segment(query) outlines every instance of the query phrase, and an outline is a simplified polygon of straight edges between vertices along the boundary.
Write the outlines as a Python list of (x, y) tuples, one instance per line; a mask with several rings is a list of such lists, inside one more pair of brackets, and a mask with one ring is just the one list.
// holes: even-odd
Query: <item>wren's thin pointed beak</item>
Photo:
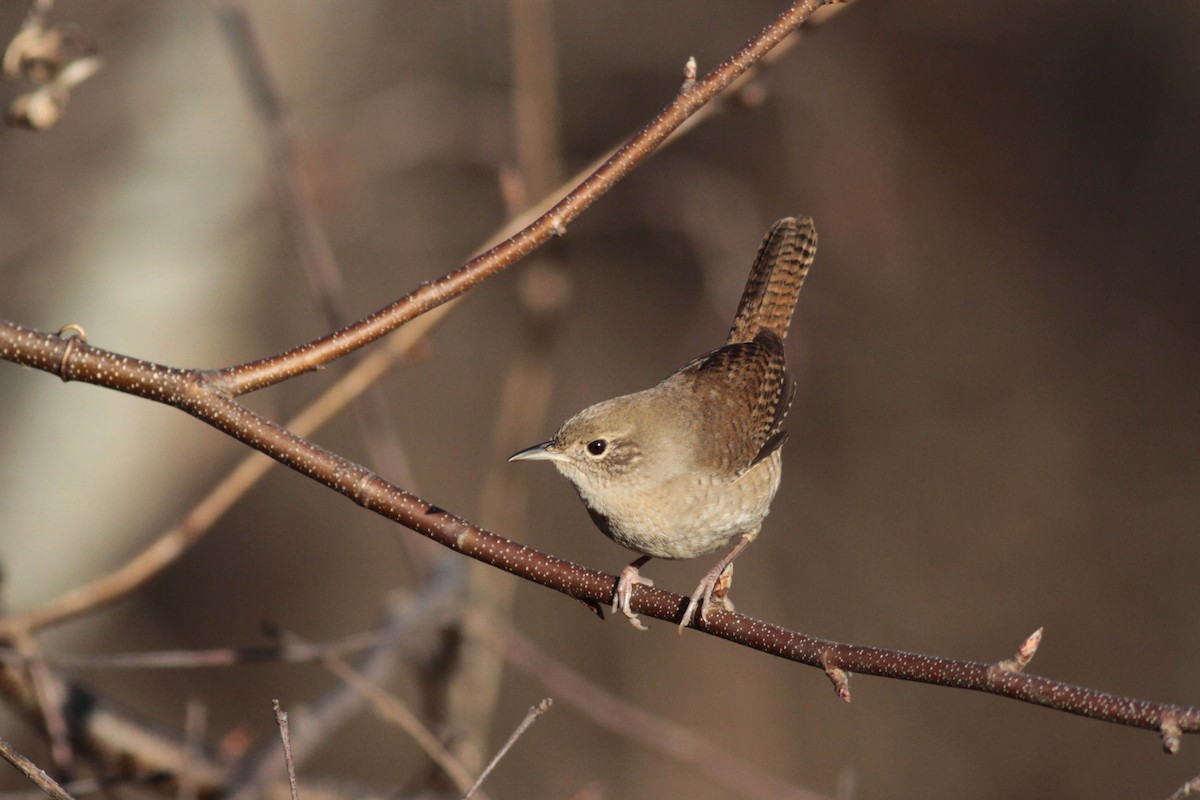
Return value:
[(554, 449), (554, 441), (550, 440), (519, 451), (508, 458), (509, 462), (525, 460), (539, 460), (562, 461), (566, 461), (566, 456), (560, 452)]

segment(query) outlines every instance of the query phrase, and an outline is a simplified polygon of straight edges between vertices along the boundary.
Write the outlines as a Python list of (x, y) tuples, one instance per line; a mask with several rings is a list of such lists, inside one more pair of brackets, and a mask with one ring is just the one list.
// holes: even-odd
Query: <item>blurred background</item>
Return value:
[[(1021, 2), (998, 5), (858, 2), (805, 33), (747, 91), (633, 173), (530, 263), (477, 287), (439, 327), (418, 359), (380, 383), (420, 496), (534, 547), (614, 573), (632, 556), (597, 533), (568, 483), (546, 465), (505, 465), (497, 416), (515, 363), (545, 354), (546, 411), (531, 445), (584, 405), (646, 387), (723, 340), (758, 241), (776, 217), (811, 214), (822, 238), (787, 344), (797, 384), (782, 487), (759, 541), (739, 558), (734, 597), (740, 611), (821, 637), (977, 660), (1005, 659), (1035, 627), (1047, 631), (1031, 672), (1144, 699), (1200, 704), (1200, 588), (1196, 583), (1200, 489), (1200, 8), (1194, 3)], [(272, 190), (262, 131), (211, 7), (202, 3), (60, 2), (53, 13), (98, 43), (106, 66), (73, 92), (62, 123), (45, 133), (0, 129), (0, 315), (46, 331), (74, 321), (102, 348), (180, 366), (217, 367), (268, 355), (326, 333)], [(1164, 757), (1157, 736), (979, 694), (858, 676), (846, 706), (821, 672), (653, 621), (645, 634), (533, 585), (499, 575), (512, 597), (511, 623), (551, 656), (612, 693), (799, 787), (857, 798), (1165, 797), (1200, 771), (1200, 742)], [(351, 315), (362, 316), (459, 265), (510, 218), (519, 160), (513, 97), (514, 19), (505, 3), (247, 1), (302, 167), (343, 275)], [(0, 556), (5, 611), (29, 609), (122, 563), (178, 518), (245, 454), (241, 445), (171, 409), (0, 363)], [(277, 469), (195, 547), (131, 599), (46, 633), (47, 651), (86, 653), (256, 644), (264, 620), (319, 641), (370, 628), (389, 590), (414, 587), (402, 530), (300, 477)], [(689, 55), (705, 73), (773, 18), (783, 3), (594, 2), (553, 2), (544, 67), (559, 105), (544, 116), (543, 176), (518, 175), (530, 202), (644, 125), (676, 92)], [(602, 727), (561, 701), (523, 737), (485, 786), (493, 797), (713, 798), (739, 796), (697, 769)], [(170, 726), (180, 726), (188, 699), (205, 702), (211, 739), (236, 726), (270, 740), (270, 698), (299, 704), (333, 681), (319, 666), (274, 665), (186, 671), (78, 671), (76, 678)], [(426, 770), (422, 755), (404, 736), (364, 714), (334, 735), (302, 772), (398, 788)], [(457, 731), (491, 754), (547, 688), (508, 671), (486, 730)], [(522, 299), (529, 270), (558, 270), (570, 292), (554, 324), (531, 324)], [(296, 379), (249, 400), (256, 409), (285, 420), (333, 380), (333, 371)], [(712, 559), (647, 566), (658, 586), (689, 592)], [(356, 461), (368, 456), (351, 414), (314, 438)], [(2, 735), (41, 761), (46, 748), (18, 716), (0, 712)], [(20, 29), (25, 3), (0, 6), (3, 39)], [(16, 771), (0, 771), (0, 788), (28, 790)], [(391, 686), (419, 706), (413, 677)], [(488, 481), (503, 481), (502, 501), (483, 501)], [(25, 89), (4, 85), (5, 104)]]

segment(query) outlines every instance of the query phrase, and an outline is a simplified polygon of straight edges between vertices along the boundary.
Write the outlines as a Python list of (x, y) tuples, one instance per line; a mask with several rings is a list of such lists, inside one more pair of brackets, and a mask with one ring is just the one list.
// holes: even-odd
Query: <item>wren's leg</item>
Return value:
[(612, 610), (614, 614), (619, 610), (626, 616), (634, 627), (644, 631), (648, 629), (639, 620), (638, 615), (632, 612), (630, 605), (633, 589), (635, 585), (653, 586), (653, 581), (639, 575), (639, 568), (650, 560), (652, 556), (642, 556), (623, 568), (614, 591)]
[(713, 606), (725, 604), (723, 593), (721, 597), (714, 600), (714, 594), (722, 580), (723, 575), (730, 582), (733, 561), (758, 535), (758, 529), (743, 534), (733, 549), (706, 574), (693, 594), (679, 624), (679, 633), (693, 620), (698, 607), (701, 621), (707, 621), (707, 615)]

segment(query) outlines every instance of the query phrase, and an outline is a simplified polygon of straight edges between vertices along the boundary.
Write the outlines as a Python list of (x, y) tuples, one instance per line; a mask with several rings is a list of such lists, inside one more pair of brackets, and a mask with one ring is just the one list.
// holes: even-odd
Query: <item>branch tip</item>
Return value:
[(697, 63), (694, 56), (689, 56), (685, 64), (684, 79), (680, 89), (681, 94), (689, 93), (695, 87), (697, 79)]
[(279, 699), (272, 699), (272, 708), (276, 723), (279, 729), (281, 742), (283, 749), (288, 780), (292, 800), (299, 800), (294, 760), (290, 737), (290, 730), (287, 713), (282, 707)]
[(463, 800), (467, 800), (474, 795), (476, 791), (490, 773), (513, 745), (533, 723), (537, 719), (548, 711), (553, 702), (551, 698), (544, 698), (537, 705), (530, 707), (524, 719), (517, 727), (476, 780), (463, 797)]
[(1182, 800), (1193, 795), (1200, 792), (1200, 775), (1193, 778), (1181, 787), (1167, 799), (1169, 800)]
[(1160, 726), (1159, 731), (1163, 749), (1166, 754), (1172, 755), (1178, 752), (1181, 746), (1182, 738), (1182, 729), (1178, 721), (1172, 716), (1165, 716)]
[(1044, 628), (1040, 627), (1023, 641), (1012, 658), (998, 662), (997, 667), (1003, 671), (1013, 673), (1022, 672), (1035, 655), (1042, 639)]

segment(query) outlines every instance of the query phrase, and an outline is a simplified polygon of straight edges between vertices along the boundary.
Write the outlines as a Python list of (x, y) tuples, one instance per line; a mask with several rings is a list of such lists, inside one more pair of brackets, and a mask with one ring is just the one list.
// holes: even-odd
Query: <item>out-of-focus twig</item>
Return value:
[[(212, 5), (262, 129), (268, 166), (282, 218), (296, 249), (302, 268), (318, 306), (330, 327), (339, 328), (350, 322), (342, 271), (317, 208), (313, 186), (300, 162), (296, 140), (285, 116), (284, 106), (251, 17), (240, 0), (212, 0)], [(376, 469), (401, 485), (417, 487), (410, 461), (381, 391), (373, 386), (354, 400), (353, 407), (363, 443)], [(405, 537), (402, 542), (419, 574), (425, 571), (427, 558), (437, 550), (420, 539)]]
[[(487, 525), (503, 530), (525, 528), (528, 499), (528, 473), (508, 468), (507, 456), (541, 435), (553, 386), (549, 357), (558, 335), (570, 291), (568, 274), (554, 253), (540, 252), (526, 263), (518, 279), (519, 348), (504, 377), (496, 411), (492, 441), (481, 494), (480, 512)], [(557, 61), (552, 0), (508, 0), (508, 33), (512, 84), (510, 108), (516, 164), (501, 174), (502, 192), (510, 217), (514, 217), (532, 201), (551, 191), (561, 180), (561, 137), (559, 127)], [(475, 772), (481, 767), (503, 673), (503, 663), (494, 650), (470, 635), (469, 627), (459, 653), (460, 678), (450, 690), (450, 716), (461, 735), (452, 743), (456, 753)], [(470, 605), (503, 615), (511, 605), (516, 584), (480, 564), (470, 570)]]
[(2, 62), (2, 76), (10, 80), (23, 78), (37, 87), (17, 97), (7, 109), (6, 120), (10, 125), (39, 131), (55, 126), (61, 118), (72, 90), (95, 74), (102, 66), (94, 44), (71, 27), (52, 24), (50, 18), (54, 0), (33, 0), (22, 26), (5, 49)]
[[(398, 664), (393, 651), (399, 648), (406, 657), (415, 660), (425, 660), (423, 653), (439, 647), (440, 630), (457, 616), (460, 605), (457, 579), (452, 571), (435, 568), (418, 593), (393, 598), (385, 608), (382, 628), (391, 635), (357, 661), (353, 670), (360, 678), (374, 685), (382, 685), (393, 677)], [(301, 765), (347, 720), (362, 710), (364, 694), (345, 681), (338, 681), (324, 695), (300, 707), (292, 706), (289, 729), (294, 764)], [(226, 800), (251, 800), (260, 796), (285, 767), (280, 749), (276, 746), (268, 746), (247, 754), (231, 769), (226, 783), (219, 787)], [(299, 642), (291, 641), (288, 646), (300, 646)]]
[(199, 794), (197, 784), (191, 768), (192, 763), (201, 763), (207, 723), (207, 707), (203, 702), (193, 699), (187, 703), (185, 713), (183, 750), (185, 758), (183, 768), (178, 778), (177, 800), (196, 800)]
[(365, 678), (342, 660), (334, 657), (328, 657), (322, 660), (328, 670), (366, 698), (377, 715), (397, 726), (417, 744), (425, 754), (439, 766), (462, 792), (471, 785), (471, 778), (461, 763), (442, 744), (408, 707), (395, 696), (383, 690), (375, 683)]

